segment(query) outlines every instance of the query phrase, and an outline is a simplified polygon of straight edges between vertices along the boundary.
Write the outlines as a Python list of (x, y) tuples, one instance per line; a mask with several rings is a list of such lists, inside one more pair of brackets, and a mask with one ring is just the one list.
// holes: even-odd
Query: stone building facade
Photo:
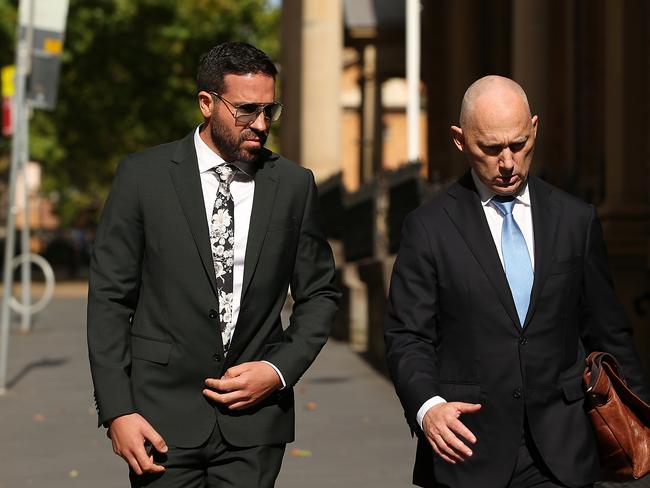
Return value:
[(399, 243), (399, 227), (406, 212), (462, 174), (467, 165), (450, 141), (449, 126), (457, 121), (462, 94), (471, 81), (487, 74), (501, 74), (517, 80), (527, 92), (532, 110), (541, 117), (533, 171), (548, 181), (596, 205), (603, 222), (615, 285), (634, 325), (638, 348), (650, 373), (650, 2), (643, 0), (452, 0), (422, 1), (421, 148), (419, 162), (406, 160), (405, 69), (405, 1), (399, 0), (284, 0), (282, 19), (282, 95), (286, 108), (281, 130), (282, 153), (313, 169), (319, 182), (324, 218), (335, 249), (346, 298), (336, 333), (381, 360), (383, 346), (380, 333), (384, 299), (395, 252)]

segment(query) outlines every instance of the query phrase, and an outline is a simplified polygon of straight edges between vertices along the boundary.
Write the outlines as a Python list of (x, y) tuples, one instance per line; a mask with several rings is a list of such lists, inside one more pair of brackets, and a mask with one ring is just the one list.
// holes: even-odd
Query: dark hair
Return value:
[(224, 89), (224, 77), (228, 74), (244, 75), (249, 74), (263, 74), (275, 78), (277, 74), (277, 69), (269, 57), (261, 50), (249, 44), (241, 42), (225, 42), (214, 47), (200, 57), (197, 78), (197, 85), (198, 91), (204, 91), (222, 93)]

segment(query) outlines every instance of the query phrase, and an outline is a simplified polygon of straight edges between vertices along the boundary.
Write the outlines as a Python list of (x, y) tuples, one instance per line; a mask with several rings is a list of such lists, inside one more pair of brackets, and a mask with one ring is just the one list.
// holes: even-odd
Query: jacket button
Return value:
[(218, 312), (214, 309), (210, 309), (209, 312), (209, 318), (214, 319), (216, 319), (218, 316)]
[(221, 360), (221, 355), (219, 353), (215, 353), (214, 355), (213, 353), (212, 359), (216, 362), (220, 362)]
[(518, 399), (520, 399), (522, 395), (521, 391), (519, 388), (515, 388), (512, 394), (513, 398)]
[(526, 345), (528, 344), (528, 340), (526, 336), (520, 338), (520, 344), (522, 345)]

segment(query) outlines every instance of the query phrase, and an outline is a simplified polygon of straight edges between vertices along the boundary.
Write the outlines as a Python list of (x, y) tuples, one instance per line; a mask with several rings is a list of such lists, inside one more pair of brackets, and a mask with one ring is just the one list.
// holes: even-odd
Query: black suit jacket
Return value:
[[(293, 387), (326, 342), (339, 295), (334, 285), (334, 267), (331, 252), (317, 220), (317, 193), (311, 172), (265, 149), (255, 176), (255, 191), (246, 253), (240, 313), (229, 353), (224, 357), (219, 324), (216, 283), (196, 154), (192, 133), (180, 140), (128, 156), (120, 164), (97, 231), (91, 265), (88, 311), (88, 334), (89, 354), (100, 424), (123, 414), (137, 412), (143, 415), (171, 446), (198, 447), (211, 433), (216, 420), (225, 439), (234, 446), (248, 446), (290, 442), (294, 434)], [(206, 377), (219, 378), (233, 364), (266, 359), (280, 369), (288, 385), (252, 408), (236, 413), (210, 403), (202, 394)], [(295, 303), (288, 328), (284, 331), (279, 317), (289, 286)]]
[[(586, 351), (605, 350), (617, 357), (633, 388), (647, 398), (642, 372), (632, 341), (630, 325), (612, 290), (601, 227), (594, 208), (532, 176), (529, 180), (535, 251), (535, 274), (529, 309), (522, 328), (472, 177), (468, 173), (445, 193), (411, 213), (405, 221), (401, 246), (393, 271), (385, 331), (389, 369), (410, 426), (419, 436), (414, 482), (421, 486), (434, 486), (434, 481), (450, 487), (505, 487), (513, 470), (525, 420), (544, 461), (558, 479), (569, 486), (583, 486), (597, 479), (598, 459), (592, 429), (583, 408), (584, 393), (580, 382)], [(437, 395), (447, 400), (483, 404), (479, 413), (465, 415), (460, 419), (479, 439), (468, 461), (450, 466), (434, 454), (416, 422), (416, 413), (426, 400)]]

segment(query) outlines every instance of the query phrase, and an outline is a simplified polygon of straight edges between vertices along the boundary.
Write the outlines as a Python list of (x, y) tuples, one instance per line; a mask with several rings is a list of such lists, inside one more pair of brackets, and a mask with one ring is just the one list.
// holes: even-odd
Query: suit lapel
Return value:
[(275, 161), (271, 160), (267, 160), (255, 174), (255, 189), (245, 256), (241, 301), (243, 302), (257, 265), (273, 208), (277, 189), (277, 175), (275, 175)]
[(524, 326), (528, 325), (534, 312), (552, 261), (556, 233), (561, 214), (561, 207), (549, 196), (553, 188), (535, 177), (531, 176), (529, 180), (529, 187), (531, 199), (531, 210), (535, 247), (535, 268), (533, 286), (531, 293), (531, 299)]
[(519, 328), (519, 320), (510, 289), (483, 210), (479, 196), (469, 172), (467, 172), (459, 181), (448, 190), (453, 199), (450, 204), (445, 206), (445, 210), (461, 235), (468, 245), (472, 253), (494, 288), (498, 297), (515, 326)]
[(216, 296), (217, 292), (215, 271), (210, 247), (209, 232), (205, 213), (205, 209), (196, 153), (193, 132), (181, 140), (175, 155), (172, 159), (173, 163), (170, 167), (170, 174), (180, 203), (186, 218), (198, 252), (208, 279)]
[(275, 171), (275, 156), (270, 156), (274, 159), (267, 159), (255, 173), (255, 189), (245, 256), (240, 311), (236, 327), (233, 335), (231, 347), (224, 367), (228, 367), (238, 358), (239, 354), (256, 331), (256, 328), (248, 326), (247, 321), (242, 318), (248, 309), (247, 303), (249, 299), (247, 293), (256, 270), (276, 197), (278, 180)]

